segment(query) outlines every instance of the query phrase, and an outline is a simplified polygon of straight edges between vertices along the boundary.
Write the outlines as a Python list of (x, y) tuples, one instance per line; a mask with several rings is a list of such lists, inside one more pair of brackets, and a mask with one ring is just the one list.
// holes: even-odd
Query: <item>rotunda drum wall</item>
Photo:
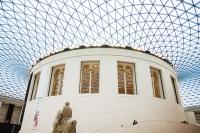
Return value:
[[(29, 93), (29, 101), (26, 108), (24, 120), (22, 126), (22, 131), (32, 132), (29, 130), (33, 128), (32, 120), (28, 119), (27, 117), (34, 116), (34, 110), (39, 110), (39, 119), (37, 127), (34, 131), (39, 132), (51, 132), (53, 129), (53, 125), (57, 112), (62, 109), (64, 103), (69, 102), (73, 112), (72, 120), (76, 120), (77, 124), (76, 126), (77, 132), (86, 133), (108, 126), (115, 125), (127, 125), (132, 124), (134, 120), (138, 121), (153, 120), (180, 122), (185, 120), (184, 115), (179, 96), (177, 85), (177, 79), (176, 74), (172, 66), (161, 59), (147, 53), (125, 49), (107, 48), (84, 48), (86, 49), (73, 50), (53, 55), (41, 61), (33, 67), (32, 71), (33, 75), (32, 81)], [(40, 72), (39, 83), (37, 80), (37, 87), (34, 87), (35, 81), (35, 75)], [(31, 98), (33, 92), (34, 92), (35, 98)], [(37, 93), (32, 89), (37, 88)], [(54, 72), (55, 70), (59, 71), (58, 73)], [(86, 124), (85, 120), (89, 120)]]

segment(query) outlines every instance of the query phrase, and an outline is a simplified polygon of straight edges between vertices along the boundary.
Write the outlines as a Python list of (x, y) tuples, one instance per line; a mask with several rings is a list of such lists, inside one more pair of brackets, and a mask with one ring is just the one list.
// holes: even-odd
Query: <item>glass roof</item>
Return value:
[(18, 99), (24, 99), (25, 93), (30, 71), (32, 64), (35, 64), (36, 60), (47, 55), (52, 52), (57, 52), (65, 48), (75, 48), (82, 45), (89, 46), (96, 46), (107, 45), (124, 47), (129, 46), (136, 49), (147, 50), (154, 54), (167, 59), (174, 65), (179, 77), (180, 85), (179, 85), (184, 107), (200, 105), (200, 29), (200, 0), (95, 0), (91, 1), (87, 0), (1, 0), (0, 3), (0, 95), (3, 96)]

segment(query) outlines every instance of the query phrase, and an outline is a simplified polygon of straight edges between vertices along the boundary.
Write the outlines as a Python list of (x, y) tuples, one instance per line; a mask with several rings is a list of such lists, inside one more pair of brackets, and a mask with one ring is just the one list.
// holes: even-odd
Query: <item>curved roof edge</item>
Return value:
[(150, 51), (146, 50), (146, 51), (135, 49), (129, 46), (124, 47), (116, 46), (118, 47), (108, 45), (96, 46), (91, 46), (87, 47), (83, 45), (77, 48), (73, 48), (71, 50), (70, 48), (66, 48), (60, 51), (54, 53), (50, 53), (50, 54), (42, 58), (39, 58), (34, 65), (31, 66), (33, 67), (40, 62), (45, 59), (51, 56), (61, 53), (69, 51), (77, 50), (81, 49), (92, 48), (110, 48), (123, 49), (135, 51), (144, 53), (150, 55), (151, 55), (158, 58), (162, 60), (174, 68), (173, 64), (167, 59), (163, 58), (160, 57), (151, 53)]

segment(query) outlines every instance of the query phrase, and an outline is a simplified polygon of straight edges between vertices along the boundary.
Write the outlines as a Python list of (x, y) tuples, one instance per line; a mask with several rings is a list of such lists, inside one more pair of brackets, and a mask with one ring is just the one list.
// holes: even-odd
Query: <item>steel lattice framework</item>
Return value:
[(0, 95), (18, 99), (24, 99), (29, 74), (32, 64), (35, 64), (36, 60), (47, 55), (52, 52), (57, 52), (65, 48), (75, 48), (81, 46), (96, 46), (107, 45), (124, 47), (129, 46), (136, 49), (147, 50), (154, 54), (167, 59), (174, 65), (179, 77), (181, 93), (182, 99), (185, 107), (200, 105), (200, 17), (200, 0), (90, 0), (4, 0), (0, 0)]

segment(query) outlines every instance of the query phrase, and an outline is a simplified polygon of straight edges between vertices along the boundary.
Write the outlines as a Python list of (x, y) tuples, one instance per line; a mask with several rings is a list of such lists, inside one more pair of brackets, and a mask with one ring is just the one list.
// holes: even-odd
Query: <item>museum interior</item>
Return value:
[(0, 0), (0, 133), (131, 133), (135, 132), (144, 133), (200, 133), (200, 11), (200, 0), (99, 0)]

